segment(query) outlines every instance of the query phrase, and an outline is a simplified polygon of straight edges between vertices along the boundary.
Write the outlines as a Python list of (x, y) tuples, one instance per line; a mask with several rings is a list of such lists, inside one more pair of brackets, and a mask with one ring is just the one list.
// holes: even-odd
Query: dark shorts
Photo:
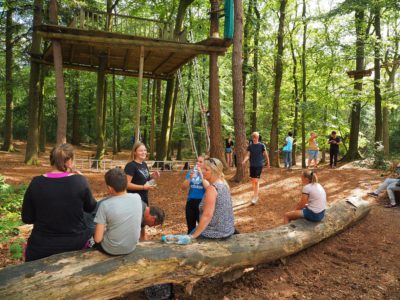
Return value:
[(262, 170), (263, 167), (250, 167), (250, 177), (253, 178), (260, 178), (260, 177)]
[(303, 215), (306, 220), (314, 222), (319, 222), (323, 219), (325, 214), (325, 210), (321, 211), (320, 213), (316, 213), (312, 211), (306, 207), (302, 209)]

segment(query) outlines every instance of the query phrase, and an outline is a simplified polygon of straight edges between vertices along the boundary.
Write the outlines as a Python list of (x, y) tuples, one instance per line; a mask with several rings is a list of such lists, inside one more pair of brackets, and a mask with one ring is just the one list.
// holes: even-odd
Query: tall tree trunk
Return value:
[(374, 84), (375, 106), (375, 142), (383, 142), (382, 115), (382, 98), (380, 85), (381, 81), (381, 75), (380, 71), (381, 65), (380, 63), (381, 59), (381, 49), (382, 45), (381, 40), (382, 39), (381, 34), (381, 27), (380, 20), (381, 10), (378, 3), (377, 6), (374, 10), (374, 25), (376, 38), (374, 50), (375, 54), (374, 61)]
[[(24, 163), (29, 164), (37, 164), (38, 160), (38, 145), (39, 141), (38, 114), (39, 102), (38, 94), (40, 71), (40, 64), (31, 59), (29, 91), (29, 122), (27, 140), (27, 144)], [(34, 0), (33, 27), (31, 50), (32, 59), (41, 56), (41, 37), (37, 33), (37, 28), (41, 25), (42, 21), (43, 0)]]
[(112, 79), (112, 93), (113, 103), (112, 107), (113, 127), (113, 132), (112, 145), (113, 153), (115, 156), (118, 152), (117, 141), (117, 108), (116, 89), (116, 81), (115, 74), (113, 74)]
[[(67, 125), (67, 112), (65, 94), (64, 88), (63, 65), (63, 60), (62, 56), (61, 43), (57, 40), (53, 40), (52, 43), (53, 47), (54, 67), (55, 71), (56, 87), (57, 109), (57, 132), (56, 136), (57, 144), (61, 144), (66, 143)], [(49, 5), (49, 13), (50, 23), (54, 25), (58, 24), (57, 17), (58, 19), (57, 6), (57, 0), (50, 0)]]
[(46, 144), (46, 127), (44, 115), (44, 88), (45, 80), (48, 75), (48, 67), (44, 66), (42, 66), (40, 74), (39, 87), (39, 92), (38, 90), (39, 96), (38, 112), (39, 114), (38, 118), (39, 134), (39, 152), (44, 153), (46, 149), (45, 150)]
[(257, 131), (257, 117), (258, 95), (258, 74), (259, 52), (259, 37), (261, 22), (261, 16), (257, 6), (257, 0), (253, 0), (253, 6), (254, 12), (256, 16), (256, 24), (254, 38), (254, 42), (253, 65), (253, 80), (252, 103), (252, 110), (251, 127), (251, 131), (253, 132)]
[(169, 127), (170, 129), (169, 133), (169, 137), (168, 151), (169, 155), (168, 160), (171, 160), (171, 156), (173, 151), (173, 145), (172, 141), (174, 124), (175, 118), (176, 105), (178, 100), (179, 84), (178, 78), (176, 76), (174, 90), (171, 113), (170, 123)]
[(235, 150), (237, 165), (234, 181), (239, 182), (243, 180), (245, 174), (243, 165), (241, 163), (244, 159), (246, 147), (246, 135), (244, 109), (243, 81), (242, 72), (242, 47), (243, 25), (243, 9), (241, 0), (234, 0), (234, 32), (233, 43), (232, 66), (233, 102), (234, 124), (236, 145)]
[(361, 107), (361, 102), (359, 98), (361, 93), (363, 85), (362, 81), (363, 77), (364, 63), (365, 52), (364, 47), (365, 47), (364, 42), (364, 28), (365, 30), (364, 22), (364, 10), (358, 9), (355, 13), (356, 43), (356, 73), (354, 77), (354, 94), (355, 100), (353, 101), (351, 113), (351, 120), (350, 137), (349, 148), (346, 159), (350, 160), (354, 160), (360, 158), (360, 155), (358, 151), (359, 131), (360, 127)]
[(278, 29), (277, 46), (277, 52), (275, 60), (275, 71), (274, 90), (273, 109), (272, 124), (270, 136), (270, 157), (271, 165), (279, 168), (280, 161), (279, 163), (278, 146), (278, 136), (279, 116), (280, 96), (280, 92), (283, 73), (283, 64), (282, 60), (283, 58), (284, 44), (283, 46), (284, 32), (285, 12), (287, 1), (285, 0), (281, 0), (280, 9), (279, 25)]
[(148, 79), (147, 82), (147, 89), (146, 102), (146, 106), (144, 118), (143, 123), (147, 125), (146, 126), (144, 130), (144, 134), (143, 139), (144, 144), (148, 145), (149, 134), (149, 130), (147, 126), (148, 122), (149, 113), (150, 101), (151, 91), (150, 93), (151, 87), (151, 79)]
[[(224, 166), (224, 168), (228, 168), (225, 159), (221, 126), (221, 114), (219, 94), (219, 79), (218, 56), (215, 52), (210, 54), (209, 69), (209, 106), (208, 106), (210, 117), (210, 156), (220, 159)], [(210, 32), (210, 36), (218, 38), (219, 36), (219, 12), (218, 14), (219, 6), (219, 0), (210, 0), (212, 13), (210, 15), (211, 21)]]
[(73, 106), (72, 127), (72, 134), (71, 143), (74, 145), (80, 145), (80, 127), (79, 116), (80, 94), (80, 75), (79, 71), (74, 71), (73, 76), (74, 74), (73, 83)]
[(121, 129), (122, 107), (122, 90), (120, 93), (118, 107), (117, 127), (117, 152), (121, 152)]
[(104, 80), (104, 85), (103, 89), (104, 93), (102, 104), (103, 105), (102, 112), (103, 113), (102, 118), (102, 128), (103, 134), (104, 140), (103, 138), (104, 146), (104, 151), (107, 152), (106, 145), (106, 127), (107, 113), (107, 109), (108, 91), (108, 83), (107, 76), (105, 73)]
[(155, 137), (156, 141), (155, 143), (156, 145), (155, 150), (158, 154), (161, 138), (161, 127), (162, 116), (161, 111), (162, 113), (162, 96), (161, 98), (162, 81), (158, 78), (155, 83), (156, 85), (156, 107), (155, 124), (158, 124), (155, 128)]
[(12, 74), (13, 62), (13, 43), (12, 39), (13, 33), (13, 19), (14, 1), (7, 0), (6, 3), (7, 10), (6, 13), (6, 26), (5, 41), (6, 45), (5, 72), (5, 85), (6, 103), (6, 107), (4, 123), (4, 141), (2, 147), (2, 151), (14, 151), (12, 142), (13, 140), (13, 78)]
[(161, 127), (160, 141), (157, 145), (157, 160), (162, 161), (166, 160), (167, 156), (167, 151), (169, 140), (168, 142), (170, 129), (169, 127), (172, 110), (172, 102), (174, 83), (174, 79), (168, 79), (167, 82), (166, 92), (164, 105), (163, 112)]
[[(394, 50), (393, 61), (392, 65), (389, 61), (388, 55), (385, 55), (385, 60), (384, 65), (389, 78), (386, 84), (386, 89), (388, 93), (385, 94), (390, 94), (395, 93), (395, 80), (397, 72), (400, 66), (399, 59), (400, 61), (399, 48), (399, 38), (394, 38), (394, 44), (392, 47)], [(385, 157), (388, 157), (390, 152), (389, 144), (389, 110), (388, 106), (389, 106), (390, 101), (387, 96), (383, 104), (383, 125), (382, 123), (383, 131), (383, 139), (384, 151)]]
[(293, 61), (292, 76), (294, 88), (293, 92), (294, 100), (294, 112), (293, 133), (293, 138), (295, 142), (293, 143), (292, 154), (292, 165), (296, 165), (296, 159), (297, 141), (296, 143), (298, 132), (298, 125), (299, 105), (300, 99), (299, 95), (299, 91), (297, 75), (297, 59), (293, 43), (293, 34), (294, 33), (290, 32), (290, 44), (292, 59)]
[(107, 57), (104, 55), (99, 55), (99, 68), (97, 77), (96, 108), (96, 142), (97, 146), (96, 153), (96, 159), (101, 161), (104, 157), (105, 152), (104, 145), (105, 145), (104, 127), (103, 121), (104, 115), (103, 108), (104, 110), (104, 99), (105, 71), (107, 64)]
[(246, 88), (247, 83), (246, 79), (250, 69), (249, 65), (250, 45), (249, 47), (250, 39), (250, 27), (252, 15), (253, 0), (249, 0), (247, 9), (246, 13), (244, 29), (243, 34), (244, 35), (243, 42), (243, 57), (242, 72), (243, 94), (243, 99), (244, 110), (245, 110)]
[(155, 122), (156, 102), (156, 80), (153, 80), (152, 94), (151, 113), (151, 118), (150, 137), (150, 143), (149, 141), (150, 147), (150, 159), (153, 160), (154, 160), (154, 148), (155, 128)]
[(306, 135), (305, 131), (306, 113), (307, 92), (306, 75), (307, 77), (306, 54), (307, 32), (306, 8), (306, 2), (307, 1), (303, 0), (302, 16), (303, 22), (303, 32), (302, 53), (301, 57), (302, 73), (302, 93), (303, 105), (301, 111), (301, 124), (302, 146), (302, 168), (306, 168)]
[[(165, 160), (167, 156), (169, 141), (170, 134), (171, 128), (169, 127), (171, 123), (170, 121), (171, 117), (173, 100), (172, 98), (174, 89), (174, 78), (167, 80), (167, 84), (165, 98), (163, 113), (162, 122), (160, 142), (158, 143), (157, 152), (157, 160)], [(183, 26), (183, 22), (187, 8), (195, 0), (180, 0), (179, 3), (178, 11), (175, 23), (174, 34), (174, 38), (175, 40), (179, 39)]]

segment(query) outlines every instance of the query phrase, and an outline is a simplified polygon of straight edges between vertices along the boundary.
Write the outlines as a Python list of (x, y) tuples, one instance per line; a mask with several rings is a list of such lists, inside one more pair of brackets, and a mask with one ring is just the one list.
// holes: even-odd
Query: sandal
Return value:
[(384, 206), (386, 207), (384, 208), (392, 208), (397, 207), (397, 204), (389, 204)]

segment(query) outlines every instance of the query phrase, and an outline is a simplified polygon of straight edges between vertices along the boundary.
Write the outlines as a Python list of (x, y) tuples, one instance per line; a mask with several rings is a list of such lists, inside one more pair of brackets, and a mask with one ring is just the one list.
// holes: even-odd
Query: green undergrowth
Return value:
[(26, 185), (14, 186), (7, 184), (4, 177), (0, 175), (0, 243), (9, 244), (10, 242), (9, 248), (12, 259), (20, 259), (22, 256), (23, 247), (22, 249), (23, 240), (19, 238), (16, 238), (19, 234), (18, 226), (22, 225), (20, 214), (24, 194), (27, 187)]

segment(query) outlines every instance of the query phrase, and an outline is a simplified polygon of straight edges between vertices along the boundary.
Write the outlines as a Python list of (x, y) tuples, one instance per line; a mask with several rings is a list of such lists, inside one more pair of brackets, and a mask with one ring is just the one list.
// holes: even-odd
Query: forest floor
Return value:
[[(276, 262), (256, 267), (253, 271), (230, 283), (223, 283), (219, 276), (202, 280), (195, 287), (191, 296), (185, 295), (181, 286), (175, 286), (175, 292), (178, 299), (359, 299), (400, 299), (400, 207), (389, 209), (382, 206), (388, 202), (385, 194), (375, 199), (366, 196), (366, 192), (375, 188), (384, 179), (380, 171), (361, 168), (353, 165), (343, 165), (336, 169), (329, 169), (325, 166), (320, 166), (317, 172), (320, 183), (326, 188), (329, 203), (357, 194), (374, 204), (370, 214), (356, 225), (341, 233), (299, 253)], [(264, 170), (260, 182), (260, 199), (256, 206), (251, 206), (235, 212), (236, 227), (242, 233), (265, 230), (282, 224), (284, 212), (294, 208), (301, 195), (300, 168), (289, 171), (273, 168)], [(177, 233), (184, 233), (186, 229), (184, 210), (186, 195), (180, 189), (180, 184), (184, 180), (185, 172), (179, 171), (173, 172), (165, 171), (159, 180), (157, 188), (149, 193), (150, 204), (164, 208), (167, 218), (163, 228), (151, 228), (148, 232), (151, 239), (159, 239), (162, 234)], [(27, 166), (23, 163), (24, 153), (24, 143), (16, 143), (17, 152), (13, 153), (0, 152), (0, 174), (6, 177), (7, 183), (15, 185), (29, 183), (32, 178), (49, 170), (48, 151), (41, 157), (39, 166)], [(88, 178), (95, 197), (99, 200), (107, 194), (102, 172), (84, 171), (84, 175)], [(251, 184), (249, 180), (239, 185), (229, 180), (234, 174), (232, 169), (227, 176), (234, 200), (251, 198)], [(17, 264), (23, 261), (10, 260), (8, 245), (0, 245), (0, 268), (12, 264)], [(94, 153), (94, 147), (78, 147), (76, 158), (86, 158)], [(122, 298), (125, 299), (145, 299), (140, 291)], [(130, 152), (126, 151), (113, 158), (127, 160)]]

